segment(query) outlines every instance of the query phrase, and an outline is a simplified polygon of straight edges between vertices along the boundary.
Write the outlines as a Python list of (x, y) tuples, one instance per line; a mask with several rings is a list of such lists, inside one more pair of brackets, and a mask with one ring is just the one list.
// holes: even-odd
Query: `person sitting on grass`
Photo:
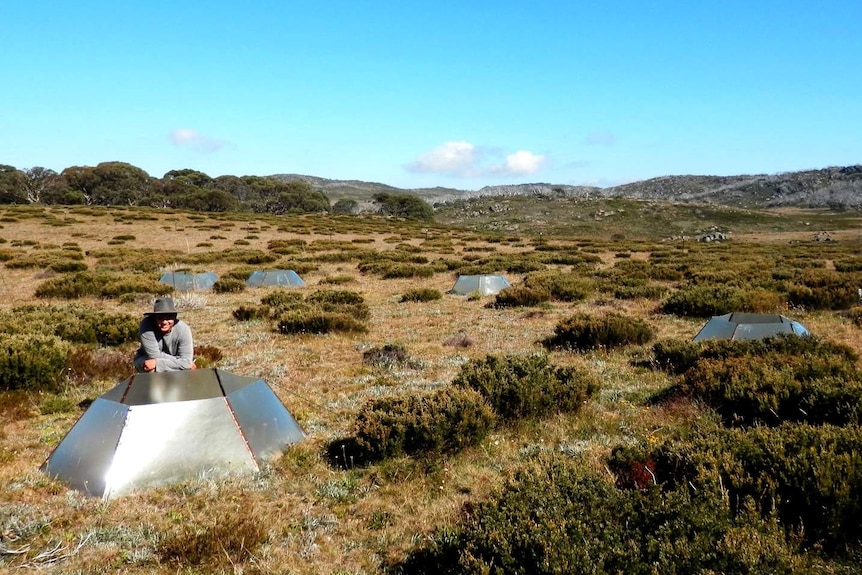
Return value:
[(191, 329), (186, 323), (180, 320), (172, 298), (165, 297), (154, 300), (153, 312), (145, 312), (139, 327), (140, 346), (133, 360), (136, 372), (163, 372), (196, 369), (193, 356), (194, 348)]

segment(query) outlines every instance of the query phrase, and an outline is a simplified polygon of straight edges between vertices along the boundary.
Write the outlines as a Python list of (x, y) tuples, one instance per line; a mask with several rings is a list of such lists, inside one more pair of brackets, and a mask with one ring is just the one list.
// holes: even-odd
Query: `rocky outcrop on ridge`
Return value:
[(712, 176), (687, 175), (659, 177), (608, 188), (542, 183), (489, 186), (473, 191), (458, 190), (449, 188), (401, 189), (383, 184), (350, 180), (336, 180), (293, 174), (281, 174), (273, 176), (284, 181), (303, 180), (322, 190), (333, 200), (348, 196), (360, 201), (369, 199), (376, 193), (410, 193), (420, 196), (433, 206), (455, 201), (498, 196), (502, 197), (523, 196), (542, 198), (617, 198), (717, 204), (742, 208), (770, 208), (789, 207), (845, 209), (862, 209), (862, 165), (854, 165), (768, 175)]

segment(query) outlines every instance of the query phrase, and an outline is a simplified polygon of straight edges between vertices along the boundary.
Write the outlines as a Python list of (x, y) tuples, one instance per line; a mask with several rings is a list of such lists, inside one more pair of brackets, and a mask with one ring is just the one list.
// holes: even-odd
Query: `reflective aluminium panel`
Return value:
[(105, 478), (105, 498), (110, 497), (136, 489), (206, 476), (238, 472), (253, 472), (259, 470), (231, 414), (224, 397), (212, 399), (136, 406), (130, 409), (126, 426), (120, 438), (115, 457)]
[(105, 490), (105, 477), (114, 459), (114, 453), (125, 424), (129, 407), (111, 401), (97, 398), (71, 429), (41, 467), (42, 471), (65, 482), (75, 489), (91, 495), (101, 497)]
[(219, 369), (202, 369), (176, 372), (137, 374), (125, 380), (95, 400), (42, 465), (41, 470), (88, 494), (108, 498), (137, 489), (200, 477), (259, 471), (258, 462), (284, 451), (287, 445), (303, 440), (305, 433), (269, 386), (259, 378), (240, 376)]
[(758, 340), (782, 334), (794, 334), (802, 336), (809, 334), (808, 330), (798, 322), (777, 314), (735, 313), (712, 317), (692, 340), (697, 341), (719, 339)]
[(259, 378), (243, 376), (238, 375), (219, 369), (212, 369), (213, 376), (217, 379), (221, 388), (226, 395), (236, 391), (259, 380)]
[(772, 324), (758, 323), (756, 324), (739, 324), (735, 333), (735, 339), (750, 340), (758, 340), (782, 334), (792, 334), (793, 332), (789, 323), (774, 323)]
[(185, 370), (159, 373), (153, 372), (134, 375), (121, 402), (130, 405), (144, 405), (205, 399), (222, 396), (222, 392), (217, 379), (210, 370)]
[(294, 270), (259, 270), (252, 272), (246, 281), (246, 284), (251, 287), (270, 286), (289, 286), (302, 287), (306, 284)]
[(495, 295), (504, 288), (511, 287), (508, 281), (503, 276), (495, 275), (465, 275), (459, 277), (450, 292), (461, 295), (468, 295), (474, 292), (478, 292), (484, 295)]
[(284, 451), (287, 445), (302, 441), (305, 437), (305, 433), (273, 391), (262, 379), (229, 395), (227, 399), (232, 408), (239, 426), (259, 462)]

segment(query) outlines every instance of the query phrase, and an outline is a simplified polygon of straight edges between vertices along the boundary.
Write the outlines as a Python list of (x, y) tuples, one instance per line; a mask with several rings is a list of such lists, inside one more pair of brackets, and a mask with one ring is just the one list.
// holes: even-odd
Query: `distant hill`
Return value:
[(660, 177), (608, 188), (543, 183), (491, 186), (472, 191), (447, 188), (403, 189), (378, 183), (349, 180), (334, 180), (312, 176), (293, 174), (278, 174), (271, 177), (285, 181), (303, 180), (322, 190), (334, 201), (344, 198), (353, 199), (361, 203), (367, 202), (377, 193), (409, 193), (418, 195), (432, 205), (461, 200), (499, 196), (522, 196), (556, 198), (611, 198), (655, 200), (712, 204), (745, 208), (774, 208), (783, 207), (857, 209), (862, 208), (862, 165), (856, 165), (769, 175), (709, 176), (686, 175)]
[(296, 181), (304, 181), (321, 190), (334, 202), (340, 199), (352, 199), (357, 201), (363, 210), (373, 210), (372, 199), (377, 193), (408, 193), (417, 195), (421, 197), (432, 206), (443, 201), (466, 198), (471, 192), (448, 188), (403, 189), (376, 182), (367, 182), (355, 180), (336, 180), (313, 176), (297, 174), (276, 174), (269, 177), (285, 182)]
[(658, 199), (687, 202), (711, 203), (729, 206), (751, 208), (765, 208), (788, 207), (857, 209), (862, 207), (862, 164), (848, 167), (832, 167), (824, 169), (784, 173), (775, 175), (736, 176), (730, 177), (698, 176), (674, 176), (657, 178), (602, 190), (612, 197), (623, 197), (633, 199)]

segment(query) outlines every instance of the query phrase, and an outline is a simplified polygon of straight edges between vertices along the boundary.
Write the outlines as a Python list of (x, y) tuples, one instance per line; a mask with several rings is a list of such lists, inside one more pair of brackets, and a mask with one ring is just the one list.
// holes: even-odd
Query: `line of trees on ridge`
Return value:
[[(0, 204), (86, 205), (95, 206), (138, 206), (212, 212), (242, 211), (268, 214), (317, 213), (356, 214), (359, 210), (359, 202), (349, 198), (341, 198), (333, 204), (323, 191), (302, 180), (286, 182), (271, 177), (226, 175), (213, 178), (202, 172), (190, 169), (171, 170), (161, 178), (152, 177), (145, 171), (126, 162), (102, 162), (96, 166), (72, 166), (59, 173), (42, 166), (21, 170), (12, 166), (0, 164)], [(373, 198), (376, 212), (384, 215), (425, 220), (433, 220), (433, 209), (420, 197), (405, 193), (378, 193)]]

